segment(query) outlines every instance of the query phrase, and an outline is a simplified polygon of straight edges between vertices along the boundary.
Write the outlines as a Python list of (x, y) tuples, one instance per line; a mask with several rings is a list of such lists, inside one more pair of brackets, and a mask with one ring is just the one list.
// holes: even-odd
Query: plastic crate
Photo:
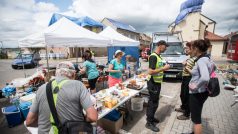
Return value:
[(15, 106), (11, 106), (7, 107), (3, 107), (2, 109), (2, 112), (5, 116), (7, 120), (8, 124), (8, 127), (13, 127), (22, 123), (22, 118), (21, 113), (19, 108)]
[(21, 104), (20, 102), (19, 108), (20, 106), (20, 110), (24, 118), (25, 120), (29, 112), (30, 106), (33, 104), (30, 102), (22, 102)]

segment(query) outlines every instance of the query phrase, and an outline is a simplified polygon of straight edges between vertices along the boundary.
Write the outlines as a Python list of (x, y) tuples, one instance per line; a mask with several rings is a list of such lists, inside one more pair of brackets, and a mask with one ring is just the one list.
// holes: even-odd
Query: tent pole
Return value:
[(20, 54), (23, 67), (24, 76), (26, 79), (26, 74), (24, 65), (23, 60), (22, 51), (21, 53), (21, 48), (19, 48), (20, 50)]
[(47, 44), (45, 48), (46, 50), (46, 54), (47, 66), (47, 71), (49, 75), (49, 64), (48, 57)]
[(78, 47), (76, 47), (76, 64), (78, 64)]

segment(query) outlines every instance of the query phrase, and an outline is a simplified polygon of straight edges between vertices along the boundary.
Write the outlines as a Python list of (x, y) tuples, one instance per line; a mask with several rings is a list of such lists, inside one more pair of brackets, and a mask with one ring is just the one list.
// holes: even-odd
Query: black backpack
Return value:
[[(211, 97), (215, 97), (219, 95), (220, 93), (220, 86), (219, 81), (216, 75), (214, 67), (213, 68), (212, 73), (210, 75), (210, 79), (207, 86), (207, 90), (209, 94), (207, 94)], [(210, 60), (210, 57), (206, 55), (203, 55), (201, 56), (196, 59), (195, 60), (196, 63), (200, 58), (205, 57), (209, 58)]]

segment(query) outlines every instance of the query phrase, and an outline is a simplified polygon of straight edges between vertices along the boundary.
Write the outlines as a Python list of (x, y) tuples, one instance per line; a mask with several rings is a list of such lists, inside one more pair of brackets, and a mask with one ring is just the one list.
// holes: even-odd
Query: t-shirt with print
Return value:
[[(113, 65), (113, 70), (121, 70), (122, 71), (123, 70), (125, 66), (121, 63), (118, 63), (116, 59), (114, 59), (109, 63)], [(117, 79), (121, 78), (122, 74), (122, 72), (110, 72), (109, 75), (115, 78), (119, 78)]]
[(83, 63), (83, 67), (86, 67), (86, 72), (88, 76), (88, 78), (89, 80), (97, 78), (99, 76), (99, 72), (98, 71), (95, 63), (94, 62), (86, 61)]
[[(93, 103), (90, 98), (90, 94), (82, 82), (74, 80), (70, 80), (63, 84), (63, 85), (58, 94), (56, 105), (56, 109), (59, 116), (60, 122), (63, 123), (66, 121), (71, 120), (83, 121), (84, 120), (83, 113), (82, 111), (87, 109), (92, 106), (93, 106)], [(38, 133), (41, 134), (48, 134), (50, 130), (51, 126), (50, 119), (50, 111), (46, 95), (46, 84), (45, 84), (40, 87), (39, 88), (37, 92), (36, 97), (33, 101), (33, 103), (30, 109), (31, 112), (39, 114), (38, 115)], [(57, 83), (68, 78), (60, 77), (56, 77), (56, 79)]]

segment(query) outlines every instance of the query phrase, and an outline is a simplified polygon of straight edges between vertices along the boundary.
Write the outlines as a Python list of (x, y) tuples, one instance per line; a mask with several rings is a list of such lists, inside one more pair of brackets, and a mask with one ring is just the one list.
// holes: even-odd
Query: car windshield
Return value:
[[(168, 43), (169, 47), (168, 46), (166, 50), (163, 54), (162, 52), (161, 55), (180, 55), (184, 53), (184, 49), (183, 48), (182, 43), (178, 42), (170, 42)], [(153, 50), (155, 47), (155, 43), (153, 46)]]
[(164, 55), (162, 54), (167, 55), (179, 55), (183, 54), (183, 50), (184, 51), (181, 43), (177, 42), (172, 42), (174, 43), (168, 43), (169, 47), (167, 47), (167, 50), (163, 53), (161, 54)]
[(20, 54), (19, 56), (18, 54), (17, 59), (22, 59), (20, 58), (27, 59), (31, 59), (32, 57), (32, 55), (30, 54), (22, 54), (22, 58)]

